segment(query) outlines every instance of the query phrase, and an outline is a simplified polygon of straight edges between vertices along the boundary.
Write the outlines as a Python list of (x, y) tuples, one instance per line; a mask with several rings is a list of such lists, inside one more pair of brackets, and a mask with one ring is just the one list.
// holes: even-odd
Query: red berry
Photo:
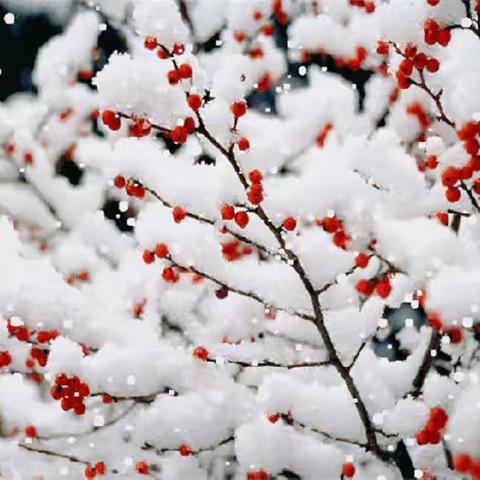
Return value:
[(247, 110), (247, 106), (246, 102), (242, 100), (243, 101), (234, 102), (231, 106), (231, 111), (233, 114), (235, 118), (239, 118), (245, 115)]
[(437, 212), (436, 215), (436, 217), (443, 225), (448, 226), (449, 222), (448, 212)]
[(428, 58), (427, 57), (424, 53), (418, 53), (413, 59), (413, 61), (415, 68), (422, 70), (426, 67)]
[(453, 166), (449, 166), (443, 170), (441, 177), (442, 179), (442, 183), (443, 185), (448, 187), (452, 187), (457, 183), (460, 178), (460, 173), (459, 169)]
[(263, 13), (258, 10), (254, 10), (253, 15), (252, 15), (254, 20), (257, 21), (261, 20), (263, 17)]
[(351, 478), (354, 476), (355, 472), (355, 467), (353, 463), (345, 463), (342, 468), (342, 473), (345, 477), (350, 478)]
[(198, 346), (200, 347), (196, 347), (193, 352), (193, 356), (198, 359), (204, 361), (208, 359), (209, 354), (208, 350), (204, 347), (202, 346)]
[(450, 43), (451, 37), (451, 31), (447, 29), (443, 29), (438, 33), (437, 37), (437, 41), (441, 46), (446, 47)]
[(438, 165), (438, 159), (436, 155), (429, 155), (426, 160), (426, 164), (428, 168), (433, 169), (435, 169)]
[(160, 244), (157, 244), (155, 249), (155, 253), (158, 258), (166, 258), (169, 254), (169, 250), (167, 245), (163, 243), (158, 243)]
[(191, 449), (188, 445), (184, 444), (182, 444), (179, 448), (179, 452), (181, 456), (188, 456), (192, 454), (192, 450)]
[(139, 474), (148, 475), (149, 473), (149, 468), (148, 464), (143, 461), (140, 461), (136, 463), (135, 469)]
[(431, 73), (435, 73), (439, 70), (440, 64), (438, 60), (434, 58), (430, 58), (427, 60), (426, 67), (427, 71)]
[(239, 148), (241, 151), (245, 151), (249, 149), (250, 148), (250, 144), (248, 139), (244, 137), (241, 137), (238, 143)]
[(382, 281), (381, 281), (376, 285), (375, 290), (377, 294), (378, 295), (382, 298), (387, 298), (390, 294), (392, 289), (389, 278), (388, 276), (385, 276)]
[(164, 60), (168, 58), (169, 56), (168, 52), (166, 52), (163, 48), (159, 48), (157, 51), (157, 55), (159, 59)]
[(80, 416), (85, 414), (86, 408), (84, 404), (82, 402), (82, 404), (75, 406), (74, 409), (75, 414)]
[(187, 133), (188, 134), (190, 134), (194, 132), (196, 128), (196, 124), (194, 119), (191, 117), (186, 117), (184, 121), (184, 125), (183, 126)]
[(321, 222), (321, 224), (326, 232), (331, 233), (333, 233), (337, 231), (342, 226), (340, 221), (334, 217), (325, 217)]
[(259, 170), (255, 169), (249, 172), (249, 178), (252, 183), (261, 183), (263, 176), (261, 172)]
[(374, 288), (374, 283), (369, 280), (364, 279), (360, 279), (356, 284), (355, 287), (358, 292), (368, 297), (372, 295)]
[(201, 108), (202, 104), (202, 100), (200, 96), (198, 95), (189, 95), (187, 101), (189, 106), (192, 110), (196, 112), (197, 111)]
[(174, 44), (173, 51), (174, 54), (177, 55), (182, 55), (185, 51), (185, 46), (182, 44)]
[(262, 27), (262, 33), (266, 36), (272, 36), (274, 31), (274, 28), (272, 24), (267, 24)]
[(180, 223), (185, 219), (186, 215), (186, 213), (184, 209), (178, 206), (177, 206), (173, 209), (172, 213), (175, 223)]
[(290, 216), (284, 219), (283, 224), (282, 224), (284, 229), (288, 231), (292, 231), (295, 230), (296, 226), (296, 220), (294, 217)]
[(84, 470), (84, 475), (86, 479), (91, 479), (95, 478), (96, 474), (95, 470), (92, 466), (88, 465), (87, 465)]
[(105, 395), (102, 396), (102, 402), (105, 404), (111, 404), (113, 400), (110, 396), (105, 394)]
[(460, 327), (456, 326), (452, 326), (445, 330), (445, 332), (450, 338), (452, 344), (458, 344), (462, 342), (463, 340), (463, 331)]
[(119, 115), (115, 112), (111, 110), (104, 110), (102, 114), (102, 119), (103, 123), (107, 126), (113, 131), (118, 131), (121, 127), (121, 121)]
[(173, 269), (169, 267), (168, 267), (164, 269), (162, 273), (162, 277), (165, 281), (174, 283), (177, 279), (177, 277)]
[(279, 419), (281, 414), (277, 413), (276, 414), (268, 415), (267, 418), (268, 419), (270, 423), (276, 423)]
[(471, 138), (465, 141), (465, 149), (467, 153), (471, 155), (475, 155), (478, 153), (480, 146), (478, 142), (475, 138)]
[(181, 64), (178, 69), (178, 73), (181, 79), (189, 79), (191, 78), (193, 74), (192, 67), (188, 64), (184, 63), (186, 64)]
[(242, 229), (246, 227), (249, 222), (249, 218), (248, 214), (244, 211), (240, 211), (240, 212), (235, 213), (234, 218), (235, 223)]
[(383, 41), (378, 41), (376, 50), (377, 54), (382, 55), (388, 55), (389, 51), (389, 46), (387, 42)]
[(359, 253), (355, 258), (355, 262), (358, 267), (361, 268), (365, 268), (368, 266), (369, 262), (369, 257), (367, 254), (363, 253)]
[(24, 159), (25, 163), (30, 165), (33, 164), (33, 156), (32, 152), (28, 151), (24, 153)]
[(432, 6), (435, 6), (439, 4), (440, 0), (427, 0), (427, 3)]
[(148, 250), (144, 250), (143, 255), (143, 261), (147, 264), (152, 264), (155, 260), (155, 256), (153, 252)]
[(466, 473), (469, 471), (472, 464), (472, 460), (470, 456), (467, 454), (458, 453), (460, 454), (455, 454), (453, 458), (453, 466), (455, 471), (462, 473)]
[(188, 134), (186, 128), (182, 126), (178, 126), (174, 128), (174, 129), (171, 133), (171, 138), (175, 144), (184, 144), (187, 140)]
[(115, 187), (121, 189), (125, 187), (126, 183), (126, 181), (124, 177), (120, 175), (117, 175), (114, 179), (114, 183)]
[(480, 178), (476, 178), (473, 185), (473, 191), (478, 195), (480, 195)]
[(178, 84), (180, 80), (180, 76), (177, 70), (170, 70), (167, 75), (168, 81), (170, 84), (171, 85), (176, 85)]
[(9, 352), (7, 351), (2, 351), (4, 352), (0, 352), (0, 368), (7, 366), (12, 362), (12, 358)]
[(448, 421), (448, 415), (442, 407), (436, 407), (430, 410), (428, 423), (430, 427), (433, 427), (432, 430), (439, 430), (445, 427)]
[(153, 37), (146, 37), (144, 43), (145, 48), (150, 50), (154, 50), (157, 46), (157, 42), (155, 38)]
[(459, 189), (455, 187), (450, 187), (446, 190), (445, 194), (448, 201), (453, 203), (458, 201), (461, 197), (461, 193)]
[(30, 438), (33, 438), (37, 436), (37, 432), (35, 427), (32, 425), (28, 425), (25, 429), (25, 435)]
[(98, 475), (104, 475), (106, 472), (106, 467), (104, 462), (97, 462), (95, 465), (95, 470)]
[(233, 219), (235, 214), (233, 206), (229, 205), (224, 205), (221, 209), (221, 215), (223, 220), (231, 220)]

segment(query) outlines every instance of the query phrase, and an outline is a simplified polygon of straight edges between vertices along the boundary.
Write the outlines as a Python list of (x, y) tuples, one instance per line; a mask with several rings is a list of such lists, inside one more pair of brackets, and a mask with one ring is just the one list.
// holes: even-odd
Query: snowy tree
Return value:
[[(170, 480), (363, 479), (480, 479), (480, 101), (480, 0), (114, 0), (39, 2), (4, 0), (8, 8), (49, 10), (66, 28), (39, 50), (33, 75), (38, 94), (16, 94), (0, 106), (0, 231), (0, 471), (4, 479), (151, 478)], [(81, 169), (78, 186), (57, 173), (59, 158)], [(98, 38), (110, 31), (123, 45), (106, 59)], [(396, 357), (382, 357), (376, 345), (393, 339), (398, 347)], [(408, 309), (413, 314), (396, 329), (390, 314)], [(119, 205), (116, 218), (108, 219), (102, 210), (107, 200)], [(362, 92), (354, 83), (355, 75), (367, 80)]]

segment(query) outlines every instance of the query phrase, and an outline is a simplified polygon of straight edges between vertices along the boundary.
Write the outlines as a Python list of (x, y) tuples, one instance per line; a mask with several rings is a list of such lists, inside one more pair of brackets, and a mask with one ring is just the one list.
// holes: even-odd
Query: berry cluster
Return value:
[(375, 10), (375, 4), (373, 1), (359, 0), (350, 0), (350, 5), (355, 7), (362, 8), (364, 9), (366, 13), (373, 13)]
[(134, 197), (142, 200), (145, 196), (145, 189), (143, 185), (139, 182), (135, 180), (126, 180), (122, 175), (117, 175), (114, 179), (114, 183), (115, 187), (121, 189), (125, 188), (125, 190), (128, 196)]
[(222, 219), (227, 221), (234, 220), (237, 225), (241, 228), (244, 229), (249, 222), (249, 218), (248, 213), (242, 210), (235, 212), (234, 206), (228, 205), (224, 205), (221, 209), (221, 213)]
[(155, 37), (147, 36), (144, 41), (144, 47), (149, 50), (157, 50), (157, 55), (160, 59), (164, 59), (178, 55), (182, 55), (185, 51), (185, 46), (182, 44), (174, 44), (172, 52), (170, 52), (163, 46), (158, 43)]
[(249, 255), (254, 251), (251, 247), (247, 245), (246, 246), (242, 245), (240, 241), (236, 239), (232, 240), (222, 244), (222, 254), (225, 259), (230, 262), (238, 260), (245, 256)]
[(333, 124), (329, 122), (325, 124), (325, 125), (320, 132), (317, 137), (316, 141), (317, 145), (322, 149), (330, 132), (333, 128)]
[(283, 10), (282, 0), (273, 0), (272, 5), (272, 12), (274, 16), (278, 23), (282, 25), (286, 25), (288, 22), (288, 15), (284, 9)]
[(339, 248), (346, 249), (347, 245), (351, 238), (345, 231), (342, 221), (334, 217), (324, 217), (316, 220), (316, 225), (323, 227), (325, 232), (333, 234), (332, 239), (333, 243)]
[(448, 421), (448, 415), (442, 407), (436, 407), (430, 410), (428, 421), (422, 430), (416, 434), (416, 440), (418, 445), (435, 444), (440, 443), (442, 436), (442, 432)]
[(168, 138), (176, 144), (180, 145), (186, 143), (189, 134), (193, 133), (196, 129), (196, 125), (195, 120), (191, 117), (186, 117), (183, 122), (183, 125), (177, 125), (174, 129), (169, 132), (163, 132), (164, 137)]
[(84, 470), (84, 477), (87, 479), (92, 479), (96, 477), (97, 475), (100, 476), (105, 475), (106, 471), (106, 467), (104, 462), (98, 462), (93, 465), (86, 465), (85, 469)]
[(158, 259), (163, 259), (168, 257), (169, 253), (169, 249), (167, 245), (163, 243), (158, 243), (153, 251), (146, 249), (143, 253), (143, 259), (146, 264), (150, 264), (154, 262), (156, 257), (160, 258)]
[(180, 279), (180, 271), (179, 269), (175, 270), (175, 269), (171, 267), (167, 267), (163, 269), (162, 274), (162, 279), (167, 282), (170, 283), (177, 283)]
[(463, 340), (463, 331), (461, 327), (457, 326), (444, 327), (442, 321), (441, 317), (439, 313), (434, 311), (427, 311), (427, 319), (430, 325), (433, 329), (438, 331), (446, 335), (448, 335), (452, 344), (460, 344)]
[(171, 70), (167, 73), (167, 77), (169, 84), (173, 86), (178, 84), (182, 80), (192, 79), (193, 72), (192, 68), (189, 64), (185, 63)]
[(18, 339), (17, 340), (25, 342), (29, 339), (30, 335), (30, 334), (28, 330), (24, 325), (20, 325), (16, 326), (12, 324), (10, 319), (8, 319), (7, 322), (7, 330), (9, 334), (14, 336)]
[(392, 290), (389, 273), (382, 277), (368, 280), (366, 279), (360, 279), (355, 285), (355, 289), (360, 293), (366, 297), (370, 297), (374, 292), (379, 296), (384, 299), (388, 297)]
[(439, 24), (433, 19), (428, 19), (424, 24), (424, 39), (425, 43), (429, 45), (433, 45), (438, 44), (444, 47), (448, 46), (450, 42), (451, 38), (451, 31), (447, 28), (441, 28)]
[(35, 360), (37, 362), (40, 367), (45, 367), (47, 363), (48, 359), (48, 354), (49, 352), (45, 350), (42, 350), (36, 347), (32, 347), (30, 351), (30, 356), (26, 361), (26, 367), (29, 368), (33, 368), (35, 364)]
[(46, 343), (57, 338), (60, 334), (57, 330), (53, 330), (51, 331), (38, 331), (36, 335), (36, 338), (39, 343)]
[[(460, 140), (464, 143), (464, 148), (467, 153), (475, 158), (478, 153), (480, 148), (480, 144), (478, 138), (476, 137), (480, 137), (480, 122), (467, 122), (457, 131), (457, 135)], [(477, 162), (478, 164), (478, 157)]]
[(86, 410), (84, 399), (89, 396), (90, 390), (87, 384), (82, 382), (77, 375), (70, 377), (62, 373), (56, 376), (55, 383), (50, 390), (51, 396), (56, 400), (60, 400), (62, 409), (66, 411), (72, 410), (78, 415), (83, 415)]
[(147, 136), (151, 133), (152, 129), (152, 124), (146, 119), (138, 117), (132, 117), (133, 123), (129, 126), (129, 130), (128, 135), (131, 137), (141, 138)]
[[(410, 79), (415, 69), (420, 73), (424, 70), (430, 73), (436, 73), (440, 67), (440, 62), (435, 58), (429, 57), (422, 52), (418, 52), (417, 46), (409, 42), (401, 54), (404, 58), (400, 64), (396, 74), (397, 85), (401, 89), (408, 89), (411, 84)], [(377, 46), (377, 53), (381, 52), (385, 52), (384, 55), (388, 53), (388, 45), (384, 42), (380, 42)]]
[(473, 458), (469, 455), (465, 453), (458, 453), (453, 456), (453, 466), (454, 470), (460, 473), (466, 473), (470, 474), (473, 480), (480, 480), (480, 458)]
[(90, 275), (88, 271), (84, 270), (83, 270), (79, 272), (78, 273), (67, 276), (66, 281), (69, 285), (74, 285), (75, 281), (84, 282), (88, 282), (90, 279)]

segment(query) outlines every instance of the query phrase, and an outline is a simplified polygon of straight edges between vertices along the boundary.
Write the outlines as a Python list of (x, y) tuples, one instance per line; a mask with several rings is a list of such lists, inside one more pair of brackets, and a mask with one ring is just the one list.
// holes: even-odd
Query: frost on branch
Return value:
[[(479, 349), (480, 182), (479, 17), (479, 0), (381, 0), (133, 1), (99, 0), (95, 2), (72, 1), (61, 32), (39, 50), (33, 74), (37, 94), (18, 93), (0, 105), (0, 242), (0, 391), (0, 462), (4, 478), (163, 478), (171, 480), (362, 479), (480, 480)], [(104, 30), (119, 42), (112, 48), (105, 40)], [(11, 0), (8, 8), (25, 8)]]

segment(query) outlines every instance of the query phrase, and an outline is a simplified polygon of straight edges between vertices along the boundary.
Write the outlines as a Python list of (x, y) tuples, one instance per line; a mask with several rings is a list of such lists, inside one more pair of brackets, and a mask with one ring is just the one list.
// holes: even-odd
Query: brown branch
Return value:
[(18, 444), (19, 447), (28, 451), (53, 457), (67, 460), (73, 463), (84, 465), (90, 465), (90, 463), (75, 456), (52, 451), (41, 447), (36, 447), (23, 443)]
[[(193, 266), (186, 266), (176, 262), (171, 256), (167, 256), (168, 260), (177, 268), (184, 269), (193, 273), (201, 276), (211, 281), (220, 287), (237, 294), (254, 300), (268, 308), (272, 304), (254, 292), (241, 289), (230, 285), (212, 275), (201, 270)], [(285, 308), (275, 307), (278, 311), (284, 311), (295, 316), (311, 321), (316, 320), (312, 316), (306, 313), (294, 311)]]
[[(304, 362), (293, 364), (280, 364), (267, 360), (257, 363), (248, 362), (236, 360), (227, 359), (223, 359), (226, 363), (243, 367), (247, 368), (252, 367), (267, 367), (288, 369), (307, 368), (321, 367), (326, 366), (330, 366), (331, 362), (327, 360), (326, 361), (308, 362)], [(206, 361), (210, 363), (218, 364), (217, 359), (213, 358), (208, 358)]]
[(460, 182), (460, 188), (466, 192), (472, 204), (477, 211), (480, 212), (480, 206), (478, 202), (474, 196), (471, 189), (470, 190), (462, 179)]
[[(191, 455), (197, 455), (201, 453), (214, 451), (222, 446), (229, 444), (235, 440), (234, 436), (229, 436), (221, 441), (217, 444), (211, 447), (207, 447), (201, 448), (195, 450), (191, 449)], [(157, 455), (161, 455), (170, 452), (178, 452), (178, 448), (158, 448), (151, 444), (147, 442), (142, 446), (142, 450), (150, 450), (154, 451)]]
[[(314, 314), (314, 322), (328, 352), (330, 361), (344, 381), (353, 400), (365, 430), (367, 441), (367, 449), (383, 460), (389, 459), (391, 455), (381, 449), (378, 443), (375, 431), (366, 406), (347, 367), (343, 365), (325, 324), (324, 317), (317, 293), (297, 255), (287, 247), (281, 232), (269, 218), (260, 204), (255, 211), (257, 215), (276, 238), (280, 246), (287, 256), (293, 268), (299, 277), (310, 298)], [(208, 131), (199, 112), (196, 113), (199, 124), (197, 131), (210, 141), (228, 160), (235, 172), (244, 189), (248, 191), (249, 185), (247, 180), (235, 158), (233, 148), (227, 149), (220, 144)]]
[[(222, 226), (226, 232), (242, 242), (248, 244), (267, 255), (271, 256), (274, 255), (278, 255), (278, 254), (269, 250), (264, 246), (233, 230), (226, 226)], [(216, 221), (194, 213), (193, 212), (185, 211), (186, 217), (193, 219), (201, 223), (206, 224), (212, 226), (216, 226)], [(166, 208), (172, 209), (175, 207), (171, 203), (166, 200), (159, 194), (154, 190), (142, 184), (146, 192), (150, 193), (154, 197)]]
[(134, 402), (126, 408), (123, 412), (107, 422), (104, 425), (96, 427), (96, 426), (88, 430), (81, 432), (75, 432), (54, 434), (49, 436), (43, 436), (39, 435), (35, 438), (45, 441), (53, 440), (66, 437), (76, 437), (76, 438), (89, 435), (114, 425), (129, 415), (133, 411), (136, 406), (136, 402)]
[(430, 340), (428, 345), (425, 351), (423, 359), (419, 369), (412, 383), (413, 390), (409, 392), (412, 396), (416, 397), (420, 395), (422, 389), (433, 362), (432, 352), (438, 350), (440, 343), (440, 333), (433, 329), (432, 330)]

